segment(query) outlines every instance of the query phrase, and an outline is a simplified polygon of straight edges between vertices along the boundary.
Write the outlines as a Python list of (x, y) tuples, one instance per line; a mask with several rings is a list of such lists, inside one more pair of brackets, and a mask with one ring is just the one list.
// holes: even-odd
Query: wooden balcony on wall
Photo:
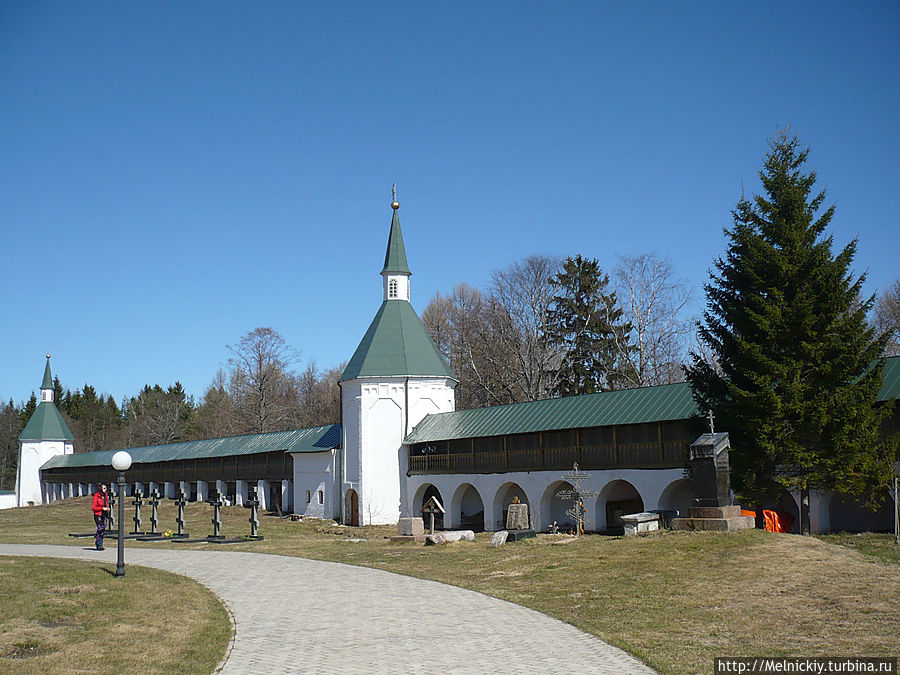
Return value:
[(688, 441), (664, 441), (615, 445), (588, 445), (520, 450), (500, 450), (461, 452), (427, 453), (423, 455), (409, 455), (409, 475), (476, 473), (496, 473), (516, 471), (565, 470), (571, 469), (576, 461), (582, 469), (616, 469), (637, 468), (646, 469), (679, 468), (686, 466)]

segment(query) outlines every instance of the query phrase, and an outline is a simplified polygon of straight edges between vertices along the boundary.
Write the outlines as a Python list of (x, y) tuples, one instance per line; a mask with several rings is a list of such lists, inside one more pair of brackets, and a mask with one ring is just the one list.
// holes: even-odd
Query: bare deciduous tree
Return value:
[(269, 327), (260, 327), (243, 336), (236, 346), (227, 346), (232, 355), (227, 362), (229, 374), (228, 390), (234, 406), (236, 422), (240, 433), (264, 433), (287, 429), (293, 426), (292, 416), (296, 408), (297, 396), (290, 367), (300, 358), (298, 352), (288, 345), (278, 332)]
[(885, 349), (885, 356), (893, 356), (900, 355), (900, 280), (897, 280), (877, 297), (874, 309), (874, 325), (879, 332), (891, 332), (891, 338)]
[(628, 347), (619, 350), (629, 363), (623, 374), (629, 386), (637, 387), (684, 381), (683, 365), (686, 358), (686, 344), (691, 333), (691, 322), (683, 316), (690, 299), (690, 292), (684, 281), (677, 278), (670, 259), (652, 253), (635, 256), (621, 256), (613, 274), (616, 294), (624, 312), (623, 319), (632, 325), (630, 334), (618, 336)]
[(555, 292), (552, 281), (562, 264), (558, 257), (532, 255), (504, 270), (493, 272), (491, 288), (491, 298), (498, 311), (497, 322), (500, 327), (495, 337), (513, 357), (522, 400), (530, 401), (547, 398), (555, 385), (554, 375), (558, 369), (560, 351), (549, 344), (547, 337), (547, 325), (548, 311)]

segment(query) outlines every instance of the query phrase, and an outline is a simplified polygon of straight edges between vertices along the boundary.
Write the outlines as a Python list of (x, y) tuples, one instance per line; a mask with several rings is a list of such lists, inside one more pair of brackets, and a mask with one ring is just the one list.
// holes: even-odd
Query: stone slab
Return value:
[(508, 535), (507, 542), (513, 542), (528, 538), (534, 538), (536, 535), (533, 529), (528, 528), (526, 529), (508, 530)]
[(530, 528), (530, 523), (528, 509), (528, 504), (524, 503), (513, 503), (508, 506), (506, 525), (506, 530), (514, 530), (518, 529), (522, 530)]
[(458, 531), (450, 531), (427, 535), (425, 539), (426, 545), (431, 545), (452, 543), (462, 541), (475, 541), (475, 536), (474, 531), (468, 530), (462, 530)]
[(732, 505), (730, 506), (702, 507), (691, 506), (687, 510), (686, 518), (713, 518), (717, 519), (739, 517), (741, 516), (741, 507), (738, 505)]
[(508, 538), (509, 534), (507, 530), (500, 530), (502, 531), (495, 532), (491, 540), (491, 546), (497, 547), (501, 546), (505, 544)]
[(753, 529), (755, 526), (755, 517), (751, 516), (738, 516), (733, 518), (677, 518), (673, 520), (673, 529), (677, 531), (734, 531), (748, 529)]
[(658, 518), (657, 520), (626, 523), (624, 529), (624, 535), (629, 536), (656, 531), (660, 529)]
[(650, 512), (642, 512), (640, 513), (629, 514), (620, 516), (621, 520), (627, 523), (633, 523), (635, 524), (649, 522), (659, 522), (659, 514)]
[(424, 536), (425, 532), (423, 518), (419, 517), (401, 517), (398, 521), (398, 534), (402, 536), (411, 536), (415, 537), (420, 536)]

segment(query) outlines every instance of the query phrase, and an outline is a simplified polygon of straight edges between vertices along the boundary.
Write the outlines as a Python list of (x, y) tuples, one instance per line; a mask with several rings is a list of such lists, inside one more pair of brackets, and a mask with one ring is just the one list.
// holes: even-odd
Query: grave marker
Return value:
[(258, 534), (259, 521), (258, 516), (258, 508), (260, 503), (257, 494), (257, 490), (255, 486), (250, 486), (248, 493), (248, 498), (243, 503), (244, 507), (252, 510), (249, 519), (251, 527), (251, 533), (247, 539), (260, 540), (264, 538)]
[(424, 513), (430, 515), (430, 534), (434, 535), (435, 519), (435, 514), (445, 514), (445, 510), (435, 496), (432, 496), (423, 506), (421, 510)]
[(569, 500), (573, 502), (573, 506), (565, 514), (572, 517), (576, 525), (576, 538), (584, 533), (584, 515), (585, 511), (584, 502), (584, 498), (592, 498), (598, 496), (598, 492), (592, 490), (588, 490), (583, 487), (582, 483), (591, 478), (591, 475), (580, 471), (577, 462), (574, 463), (572, 472), (564, 474), (563, 478), (567, 480), (573, 486), (571, 490), (562, 490), (557, 493), (557, 497), (564, 501)]
[(185, 506), (187, 502), (187, 496), (183, 488), (182, 488), (178, 497), (175, 501), (177, 509), (176, 523), (177, 525), (177, 532), (171, 537), (183, 538), (189, 535), (183, 530), (186, 523), (185, 518)]
[(143, 504), (143, 493), (141, 489), (137, 489), (134, 494), (134, 499), (132, 503), (135, 508), (135, 515), (132, 517), (136, 528), (129, 534), (136, 535), (142, 535), (147, 534), (141, 530), (142, 519), (141, 514), (141, 507)]
[(158, 516), (159, 494), (158, 489), (154, 489), (150, 492), (149, 502), (151, 509), (151, 514), (150, 518), (151, 528), (150, 534), (159, 534), (157, 528), (159, 520)]
[(212, 494), (207, 500), (207, 502), (214, 507), (214, 514), (211, 521), (214, 528), (213, 534), (207, 537), (208, 540), (224, 540), (225, 536), (220, 534), (220, 530), (222, 523), (220, 510), (223, 504), (219, 490), (214, 490)]

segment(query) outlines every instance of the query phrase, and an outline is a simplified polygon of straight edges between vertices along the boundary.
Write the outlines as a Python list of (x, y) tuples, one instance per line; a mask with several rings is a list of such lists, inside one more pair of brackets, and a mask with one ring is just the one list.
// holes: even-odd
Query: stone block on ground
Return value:
[(475, 536), (474, 531), (468, 530), (461, 530), (459, 531), (450, 531), (426, 535), (425, 540), (426, 545), (446, 544), (461, 541), (475, 541)]
[(421, 536), (425, 534), (423, 517), (401, 517), (398, 521), (398, 534), (402, 536), (410, 536), (414, 537)]
[(519, 541), (523, 539), (530, 538), (534, 538), (536, 535), (534, 529), (526, 528), (528, 529), (508, 530), (507, 542), (514, 542)]
[(506, 525), (506, 530), (520, 530), (529, 529), (530, 525), (528, 509), (528, 504), (522, 503), (513, 503), (508, 506)]
[(632, 536), (637, 534), (655, 531), (659, 530), (659, 522), (660, 518), (659, 514), (648, 512), (640, 512), (642, 513), (629, 514), (621, 516), (621, 520), (623, 521), (625, 530), (625, 536)]
[(509, 533), (505, 530), (500, 530), (502, 531), (495, 532), (491, 540), (491, 546), (497, 547), (502, 545), (506, 543)]

